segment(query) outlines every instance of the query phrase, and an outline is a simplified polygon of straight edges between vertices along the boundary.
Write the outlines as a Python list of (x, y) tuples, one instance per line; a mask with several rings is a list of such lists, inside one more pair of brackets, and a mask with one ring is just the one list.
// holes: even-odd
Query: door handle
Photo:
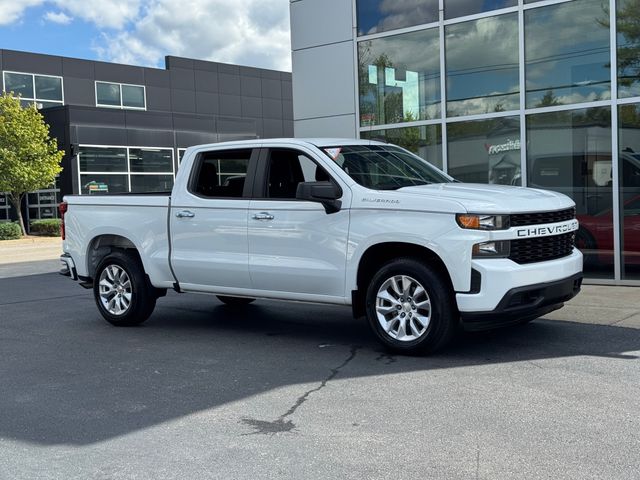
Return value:
[(181, 218), (193, 218), (195, 215), (196, 214), (192, 212), (187, 210), (183, 210), (176, 213), (176, 217)]
[(266, 212), (262, 212), (260, 213), (254, 214), (252, 218), (256, 220), (273, 220), (274, 218), (274, 216)]

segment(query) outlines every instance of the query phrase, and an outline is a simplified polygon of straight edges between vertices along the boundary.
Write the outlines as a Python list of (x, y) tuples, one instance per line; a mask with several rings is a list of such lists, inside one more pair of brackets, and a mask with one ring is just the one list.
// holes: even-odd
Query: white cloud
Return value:
[(94, 24), (99, 28), (122, 29), (126, 27), (129, 22), (134, 22), (138, 17), (140, 12), (141, 0), (51, 0), (47, 3), (52, 3), (73, 16), (84, 20)]
[(182, 2), (171, 0), (153, 0), (145, 4), (133, 28), (116, 33), (105, 33), (96, 48), (101, 58), (111, 61), (151, 65), (158, 65), (166, 54), (238, 64), (291, 70), (288, 12), (289, 4), (286, 0), (237, 0), (233, 3), (226, 0), (189, 0)]
[(42, 4), (45, 0), (0, 0), (0, 25), (8, 25), (20, 20), (25, 10), (31, 7)]
[(44, 14), (44, 19), (51, 22), (63, 25), (68, 25), (72, 21), (72, 17), (68, 16), (63, 12), (55, 12), (49, 11)]

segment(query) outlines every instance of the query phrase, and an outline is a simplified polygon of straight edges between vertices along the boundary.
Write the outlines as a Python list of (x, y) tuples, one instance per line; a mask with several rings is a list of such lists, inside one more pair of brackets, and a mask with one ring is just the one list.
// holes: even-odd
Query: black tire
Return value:
[[(450, 284), (437, 269), (411, 258), (400, 258), (383, 265), (370, 281), (366, 294), (366, 317), (376, 337), (388, 348), (396, 352), (413, 355), (433, 353), (447, 345), (453, 337), (457, 329), (459, 317)], [(376, 311), (378, 292), (395, 277), (409, 277), (424, 289), (426, 295), (419, 293), (417, 287), (410, 293), (411, 297), (398, 297), (405, 302), (391, 303), (385, 307), (385, 301), (381, 301), (380, 307), (389, 309), (391, 319), (394, 315), (391, 305), (406, 318), (404, 330), (413, 332), (402, 341), (394, 337), (400, 335), (400, 330), (387, 332), (383, 327)], [(425, 327), (418, 323), (415, 316), (410, 320), (412, 313), (418, 313), (423, 320), (427, 311), (426, 307), (413, 308), (420, 303), (424, 303), (427, 298), (430, 302), (429, 321)], [(400, 322), (399, 317), (394, 317), (387, 325), (396, 325), (392, 322)], [(422, 333), (415, 328), (422, 327)], [(415, 292), (417, 297), (412, 298)]]
[(247, 305), (255, 301), (255, 298), (224, 296), (218, 295), (217, 298), (223, 303), (230, 306), (242, 306)]
[[(157, 295), (155, 290), (149, 282), (139, 258), (136, 254), (125, 251), (114, 251), (105, 257), (99, 264), (96, 270), (93, 288), (95, 301), (102, 316), (110, 323), (116, 326), (132, 326), (141, 324), (150, 316), (155, 307)], [(107, 286), (103, 284), (103, 293), (107, 294), (110, 281), (109, 274), (114, 271), (124, 271), (130, 282), (130, 300), (126, 310), (118, 314), (109, 311), (108, 307), (110, 303), (104, 304), (101, 295), (101, 279), (104, 273)], [(113, 296), (107, 296), (104, 300), (110, 302)], [(128, 293), (125, 288), (122, 295)]]

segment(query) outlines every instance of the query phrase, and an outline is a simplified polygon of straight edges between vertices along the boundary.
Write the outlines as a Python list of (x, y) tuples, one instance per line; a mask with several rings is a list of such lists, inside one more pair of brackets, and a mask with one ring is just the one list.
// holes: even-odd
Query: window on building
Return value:
[(514, 13), (445, 26), (447, 82), (447, 116), (455, 116), (479, 114), (500, 111), (519, 110), (518, 16)]
[(581, 0), (529, 9), (524, 12), (526, 86), (526, 107), (531, 108), (578, 103), (610, 99), (610, 43), (608, 1), (606, 7), (601, 0)]
[(426, 125), (422, 126), (362, 131), (361, 138), (382, 141), (400, 146), (419, 156), (438, 168), (443, 169), (441, 137), (442, 139), (441, 125)]
[(358, 60), (360, 119), (360, 126), (388, 124), (431, 119), (440, 117), (440, 69), (439, 54), (425, 54), (425, 52), (439, 52), (439, 37), (438, 28), (364, 41), (358, 44)]
[[(619, 160), (618, 164), (620, 184), (619, 194), (620, 198), (620, 205), (622, 257), (621, 261), (622, 267), (622, 279), (640, 279), (640, 104), (635, 104), (620, 106), (618, 115), (619, 135)], [(601, 215), (599, 220), (606, 221)], [(606, 213), (606, 217), (610, 217), (610, 213)]]
[(521, 185), (520, 119), (516, 115), (491, 119), (449, 123), (447, 127), (448, 155), (448, 173), (455, 178), (463, 182), (511, 185)]
[(617, 27), (618, 39), (617, 43), (618, 81), (618, 96), (622, 98), (640, 96), (640, 33), (639, 29), (640, 21), (640, 7), (637, 0), (617, 0)]
[(173, 149), (167, 148), (121, 147), (93, 146), (79, 146), (78, 161), (80, 176), (80, 193), (85, 194), (116, 193), (130, 192), (135, 193), (164, 191), (171, 191), (175, 175), (173, 165)]
[(422, 24), (426, 24), (438, 21), (439, 11), (439, 4), (438, 0), (406, 0), (399, 2), (391, 2), (387, 0), (357, 0), (357, 11), (358, 35), (366, 35), (390, 30), (403, 28)]
[(28, 221), (43, 219), (50, 219), (59, 218), (58, 205), (61, 200), (60, 190), (56, 181), (48, 188), (28, 193), (27, 197), (28, 215)]
[(105, 82), (96, 81), (96, 106), (130, 109), (146, 109), (145, 90), (144, 86)]
[(487, 0), (483, 1), (473, 0), (445, 0), (444, 5), (445, 19), (450, 19), (463, 16), (476, 14), (488, 11), (516, 6), (517, 6), (518, 2), (517, 0)]
[(576, 234), (576, 243), (585, 256), (584, 264), (585, 272), (591, 277), (611, 278), (613, 274), (613, 217), (607, 214), (613, 207), (612, 183), (611, 112), (610, 107), (601, 107), (530, 115), (526, 117), (527, 139), (527, 159), (528, 187), (559, 191), (571, 197), (575, 202), (580, 228)]
[(251, 149), (231, 151), (213, 151), (200, 154), (198, 161), (198, 172), (192, 187), (193, 192), (201, 196), (213, 198), (235, 198), (243, 196), (244, 184), (252, 151)]
[(63, 105), (63, 77), (6, 71), (3, 73), (4, 91), (13, 93), (20, 96), (22, 106), (27, 106), (35, 104), (39, 109)]
[(0, 221), (6, 221), (10, 219), (9, 214), (10, 207), (10, 203), (8, 198), (6, 194), (2, 193), (0, 193)]

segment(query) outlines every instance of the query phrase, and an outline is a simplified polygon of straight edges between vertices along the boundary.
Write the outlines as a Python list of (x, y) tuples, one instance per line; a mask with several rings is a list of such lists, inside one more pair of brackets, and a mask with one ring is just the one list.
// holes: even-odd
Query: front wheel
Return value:
[(457, 317), (452, 292), (442, 274), (432, 267), (410, 258), (405, 258), (392, 261), (383, 266), (373, 277), (368, 287), (366, 297), (366, 314), (371, 328), (380, 341), (389, 348), (400, 353), (413, 354), (424, 354), (434, 352), (442, 348), (452, 339), (457, 323)]
[(106, 256), (100, 263), (96, 271), (93, 289), (95, 301), (102, 316), (110, 323), (116, 326), (131, 326), (140, 324), (146, 320), (154, 310), (156, 302), (156, 295), (145, 274), (140, 259), (134, 254), (124, 251), (116, 251)]

